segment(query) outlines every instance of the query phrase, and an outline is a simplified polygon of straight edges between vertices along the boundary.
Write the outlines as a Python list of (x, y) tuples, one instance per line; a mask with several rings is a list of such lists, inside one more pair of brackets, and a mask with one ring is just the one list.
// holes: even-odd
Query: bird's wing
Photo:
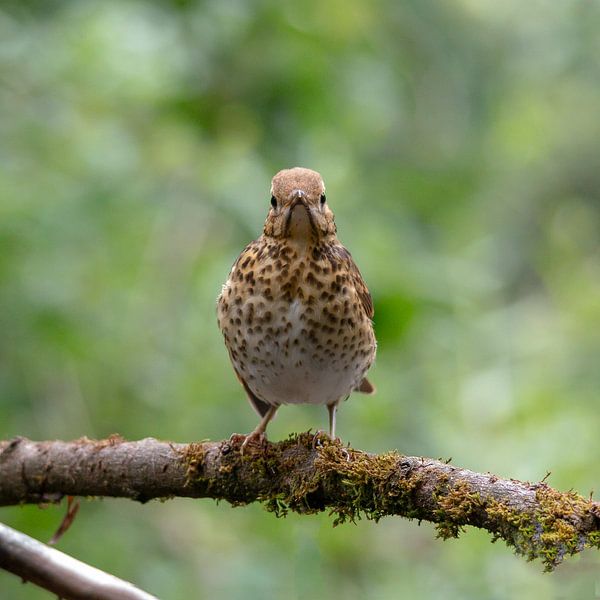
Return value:
[(349, 273), (350, 281), (354, 287), (367, 317), (372, 320), (374, 313), (374, 307), (370, 293), (357, 265), (354, 261), (349, 251), (341, 245), (337, 245), (332, 248), (332, 261), (341, 261), (344, 265), (344, 270)]
[(271, 407), (271, 405), (258, 398), (252, 391), (244, 380), (237, 371), (238, 370), (234, 368), (237, 377), (246, 392), (249, 401), (252, 407), (258, 415), (262, 418), (268, 411)]
[(374, 315), (374, 307), (370, 293), (357, 266), (354, 264), (355, 269), (352, 273), (352, 279), (358, 295), (366, 314), (369, 319), (372, 319)]

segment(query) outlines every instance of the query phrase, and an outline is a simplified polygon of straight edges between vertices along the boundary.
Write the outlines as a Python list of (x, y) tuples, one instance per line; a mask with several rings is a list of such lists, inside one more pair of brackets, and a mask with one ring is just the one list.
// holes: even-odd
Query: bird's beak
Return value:
[[(311, 230), (316, 231), (315, 226), (314, 219), (309, 206), (306, 193), (300, 189), (294, 189), (290, 196), (290, 202), (286, 217), (285, 230), (286, 235), (290, 235), (290, 227), (294, 218), (296, 224), (294, 235), (302, 237), (308, 236)], [(296, 207), (301, 207), (305, 210), (295, 211)]]
[(292, 192), (291, 196), (292, 200), (290, 206), (290, 210), (292, 210), (299, 204), (303, 204), (306, 206), (305, 198), (306, 200), (306, 195), (304, 191), (299, 189), (297, 189)]

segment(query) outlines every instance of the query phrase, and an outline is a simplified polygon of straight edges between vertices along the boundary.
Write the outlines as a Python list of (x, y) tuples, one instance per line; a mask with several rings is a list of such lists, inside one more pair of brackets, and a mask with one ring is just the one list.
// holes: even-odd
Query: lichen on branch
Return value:
[(354, 449), (307, 433), (291, 435), (287, 440), (253, 448), (241, 455), (242, 436), (233, 435), (228, 441), (178, 444), (148, 438), (130, 443), (116, 436), (100, 441), (89, 440), (34, 442), (21, 438), (0, 443), (0, 505), (57, 501), (64, 495), (125, 497), (144, 502), (151, 499), (173, 497), (210, 498), (225, 500), (235, 506), (258, 502), (280, 517), (291, 511), (306, 514), (328, 511), (332, 516), (334, 525), (363, 518), (377, 521), (387, 515), (434, 522), (440, 538), (458, 537), (467, 525), (490, 531), (493, 540), (502, 539), (528, 560), (540, 558), (547, 570), (553, 569), (566, 557), (589, 547), (600, 548), (600, 505), (573, 492), (558, 492), (542, 482), (532, 484), (458, 468), (438, 460), (407, 456), (392, 452), (376, 455)]

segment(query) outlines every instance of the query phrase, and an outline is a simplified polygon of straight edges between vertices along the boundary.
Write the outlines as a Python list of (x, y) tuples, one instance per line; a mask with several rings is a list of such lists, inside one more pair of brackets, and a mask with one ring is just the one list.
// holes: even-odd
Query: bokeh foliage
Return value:
[[(2, 2), (0, 17), (0, 437), (62, 438), (101, 437), (116, 431), (128, 438), (217, 439), (252, 428), (256, 422), (230, 367), (215, 321), (215, 298), (238, 251), (259, 233), (267, 210), (269, 178), (280, 168), (299, 164), (322, 171), (342, 240), (355, 255), (374, 296), (379, 353), (372, 375), (378, 395), (352, 398), (340, 411), (338, 431), (356, 447), (453, 458), (458, 465), (536, 481), (551, 470), (550, 484), (585, 492), (598, 486), (600, 349), (600, 4), (581, 0), (525, 2), (480, 0), (427, 1), (343, 1), (53, 2)], [(86, 502), (60, 548), (136, 583), (163, 598), (490, 598), (589, 597), (598, 592), (600, 558), (588, 553), (547, 576), (474, 530), (458, 541), (437, 542), (430, 527), (394, 520), (333, 528), (326, 516), (277, 520), (258, 507), (243, 508), (180, 500), (140, 507), (125, 501)], [(2, 508), (0, 519), (41, 539), (48, 539), (61, 518), (63, 508)], [(273, 438), (326, 424), (325, 411), (311, 406), (283, 409), (269, 431)], [(0, 595), (18, 600), (50, 596), (0, 572)]]

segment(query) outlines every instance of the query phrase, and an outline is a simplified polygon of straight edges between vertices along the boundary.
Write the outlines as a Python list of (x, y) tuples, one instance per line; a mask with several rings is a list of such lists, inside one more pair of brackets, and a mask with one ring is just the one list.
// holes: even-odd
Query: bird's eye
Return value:
[(270, 201), (273, 208), (277, 208), (277, 198), (276, 200), (275, 196), (271, 196), (271, 200)]
[(320, 201), (321, 205), (324, 205), (326, 201), (326, 195), (324, 194), (323, 193), (320, 197)]

